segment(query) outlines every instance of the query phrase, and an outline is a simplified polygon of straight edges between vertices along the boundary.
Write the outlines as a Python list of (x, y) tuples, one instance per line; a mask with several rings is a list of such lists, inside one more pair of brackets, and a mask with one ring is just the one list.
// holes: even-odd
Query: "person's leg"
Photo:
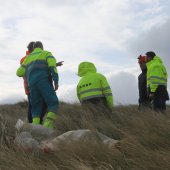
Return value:
[(52, 85), (48, 80), (44, 79), (42, 80), (40, 80), (39, 85), (40, 92), (47, 105), (48, 111), (48, 113), (45, 121), (44, 122), (44, 126), (48, 127), (53, 128), (54, 124), (53, 126), (55, 119), (56, 121), (56, 116), (59, 104), (59, 102), (55, 92)]
[(32, 112), (33, 122), (31, 123), (36, 124), (40, 124), (40, 116), (42, 112), (42, 102), (43, 100), (38, 88), (36, 84), (34, 85), (30, 88), (30, 99), (32, 108)]
[(32, 123), (32, 112), (31, 109), (32, 111), (30, 99), (30, 94), (28, 94), (28, 122), (31, 123)]
[(165, 111), (166, 109), (166, 100), (161, 98), (155, 97), (153, 101), (153, 107), (155, 111)]
[(145, 102), (140, 102), (139, 105), (138, 109), (142, 111), (145, 111), (149, 109), (152, 109), (151, 102), (152, 101), (143, 101)]
[(43, 99), (42, 110), (42, 112), (40, 116), (40, 124), (43, 124), (43, 120), (45, 115), (47, 112), (47, 105)]

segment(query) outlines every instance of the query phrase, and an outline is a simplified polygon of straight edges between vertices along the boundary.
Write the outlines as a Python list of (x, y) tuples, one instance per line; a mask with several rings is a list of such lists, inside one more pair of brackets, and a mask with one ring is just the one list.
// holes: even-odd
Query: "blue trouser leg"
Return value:
[[(43, 99), (42, 107), (42, 111), (40, 115), (40, 123), (42, 124), (43, 123), (43, 119), (45, 115), (47, 112), (47, 106), (44, 100)], [(28, 94), (28, 106), (29, 104), (28, 109), (28, 122), (31, 123), (32, 123), (32, 111), (30, 110), (32, 110), (30, 98), (30, 94)]]
[(40, 83), (37, 83), (38, 88), (43, 98), (44, 99), (47, 106), (48, 112), (52, 112), (57, 113), (58, 108), (59, 104), (59, 102), (55, 92), (52, 85), (49, 81), (48, 79), (43, 79), (38, 82)]
[(30, 98), (32, 109), (32, 116), (33, 118), (35, 117), (39, 117), (39, 119), (42, 112), (42, 109), (43, 99), (40, 92), (38, 87), (37, 84), (37, 83), (35, 84), (34, 85), (30, 87)]
[(30, 87), (30, 96), (32, 108), (32, 114), (33, 118), (35, 117), (39, 117), (39, 119), (41, 114), (42, 114), (43, 101), (45, 101), (46, 105), (47, 105), (48, 111), (49, 112), (57, 113), (58, 107), (59, 104), (58, 99), (54, 90), (52, 84), (51, 85), (48, 79), (43, 79), (41, 80), (40, 80), (36, 83)]

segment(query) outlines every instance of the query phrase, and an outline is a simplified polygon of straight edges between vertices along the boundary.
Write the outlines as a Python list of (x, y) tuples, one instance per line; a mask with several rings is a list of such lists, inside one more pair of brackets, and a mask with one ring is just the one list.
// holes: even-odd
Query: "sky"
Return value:
[[(170, 0), (79, 0), (6, 0), (4, 1), (0, 0), (1, 4), (0, 9), (1, 12), (0, 19), (0, 104), (9, 104), (24, 100), (28, 97), (24, 94), (23, 79), (16, 76), (16, 71), (19, 66), (20, 59), (25, 55), (27, 44), (31, 41), (41, 41), (44, 45), (44, 49), (50, 51), (58, 61), (64, 61), (64, 65), (58, 68), (59, 76), (59, 87), (57, 94), (60, 101), (72, 103), (78, 102), (76, 94), (76, 88), (77, 84), (80, 79), (77, 75), (78, 64), (83, 61), (89, 61), (94, 63), (97, 67), (97, 71), (106, 76), (110, 84), (114, 98), (114, 103), (119, 105), (134, 104), (138, 104), (138, 85), (137, 78), (141, 71), (137, 62), (137, 58), (140, 54), (144, 54), (148, 51), (154, 51), (157, 55), (161, 57), (170, 76), (170, 36), (169, 32), (170, 28), (170, 11), (169, 13)], [(170, 82), (167, 89), (170, 93)]]

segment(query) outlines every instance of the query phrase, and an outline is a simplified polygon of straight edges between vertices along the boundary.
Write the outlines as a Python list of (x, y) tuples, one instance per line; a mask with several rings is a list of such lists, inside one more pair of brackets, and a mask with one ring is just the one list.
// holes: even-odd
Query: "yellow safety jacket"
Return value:
[(163, 64), (162, 59), (161, 61), (160, 57), (156, 56), (152, 59), (154, 60), (149, 61), (146, 65), (147, 65), (147, 87), (151, 88), (150, 89), (151, 94), (152, 93), (156, 92), (157, 88), (161, 85), (166, 87), (167, 85), (167, 80), (168, 76), (165, 66)]
[(107, 104), (109, 108), (113, 108), (113, 98), (111, 89), (106, 78), (101, 74), (96, 72), (96, 68), (93, 63), (87, 62), (81, 62), (78, 69), (78, 75), (83, 78), (81, 78), (77, 86), (77, 93), (78, 99), (82, 102), (89, 99), (104, 97), (106, 98)]
[(56, 67), (56, 60), (50, 52), (43, 50), (40, 48), (35, 48), (33, 52), (26, 57), (24, 61), (21, 65), (17, 70), (16, 75), (17, 73), (17, 76), (21, 77), (25, 76), (29, 85), (29, 87), (40, 80), (40, 79), (47, 78), (50, 76), (52, 76), (52, 78), (56, 85), (57, 83), (58, 85), (58, 73)]

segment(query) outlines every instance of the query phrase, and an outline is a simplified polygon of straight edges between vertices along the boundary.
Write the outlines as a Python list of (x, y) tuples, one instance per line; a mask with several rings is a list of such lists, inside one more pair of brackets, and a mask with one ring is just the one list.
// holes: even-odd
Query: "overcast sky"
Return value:
[[(170, 22), (170, 11), (169, 13), (170, 0), (79, 0), (5, 0), (1, 1), (0, 10), (1, 11), (0, 20), (0, 104), (9, 103), (14, 103), (26, 99), (24, 92), (22, 78), (16, 77), (16, 70), (19, 66), (19, 61), (25, 54), (27, 44), (31, 41), (42, 41), (46, 50), (51, 51), (58, 61), (64, 61), (64, 65), (58, 69), (60, 78), (59, 89), (57, 93), (60, 100), (68, 102), (78, 102), (76, 95), (76, 86), (79, 80), (77, 73), (78, 64), (83, 61), (90, 61), (95, 63), (98, 71), (106, 76), (112, 88), (115, 104), (136, 104), (138, 100), (137, 77), (140, 71), (136, 58), (141, 54), (145, 54), (146, 52), (151, 50), (161, 57), (167, 67), (168, 73), (170, 75)], [(170, 92), (170, 84), (168, 88)]]

